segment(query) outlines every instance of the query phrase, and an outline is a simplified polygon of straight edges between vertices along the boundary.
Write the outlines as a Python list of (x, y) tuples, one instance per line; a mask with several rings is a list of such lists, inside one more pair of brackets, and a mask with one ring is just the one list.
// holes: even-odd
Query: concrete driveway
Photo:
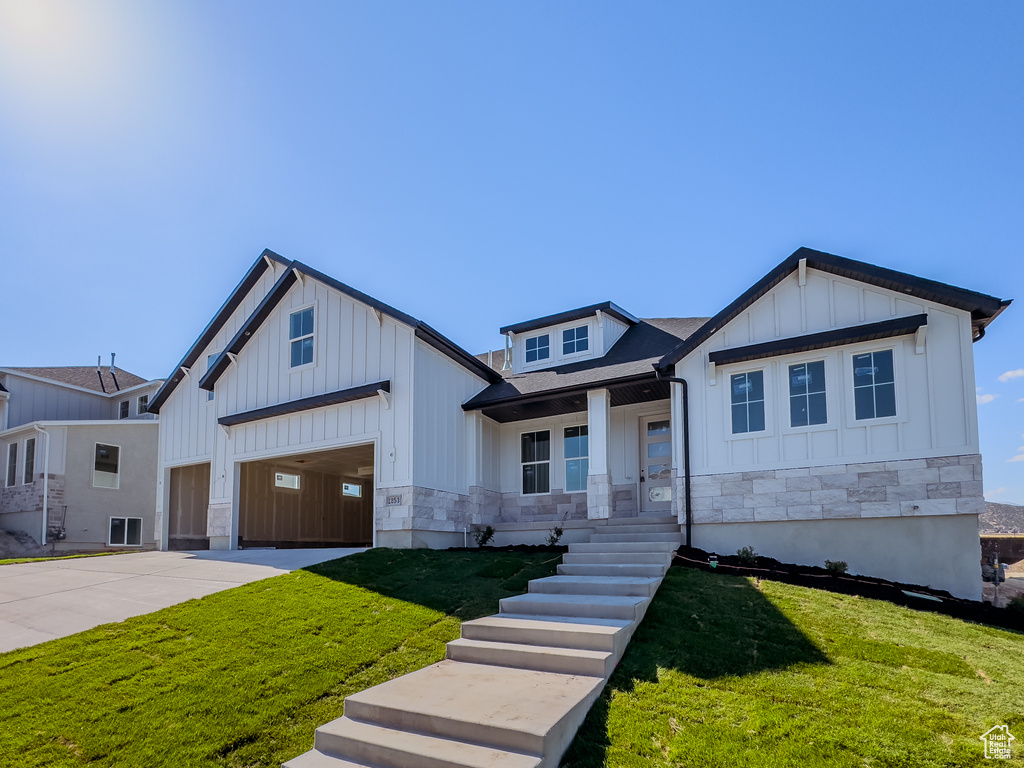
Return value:
[(0, 566), (0, 653), (80, 632), (102, 624), (119, 621), (237, 586), (365, 550), (361, 549), (296, 549), (186, 552), (146, 552)]

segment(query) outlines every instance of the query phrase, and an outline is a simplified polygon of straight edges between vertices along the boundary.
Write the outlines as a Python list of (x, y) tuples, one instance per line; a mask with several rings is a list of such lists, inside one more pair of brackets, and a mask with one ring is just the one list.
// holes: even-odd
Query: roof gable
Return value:
[(60, 366), (56, 367), (8, 367), (3, 370), (16, 374), (20, 373), (32, 378), (44, 380), (50, 383), (87, 390), (99, 395), (111, 395), (146, 384), (149, 380), (116, 367), (112, 369), (108, 366), (98, 368), (94, 366)]
[(509, 333), (517, 334), (593, 316), (599, 311), (607, 314), (630, 326), (639, 323), (638, 319), (610, 301), (587, 306), (502, 327), (499, 332), (503, 335)]

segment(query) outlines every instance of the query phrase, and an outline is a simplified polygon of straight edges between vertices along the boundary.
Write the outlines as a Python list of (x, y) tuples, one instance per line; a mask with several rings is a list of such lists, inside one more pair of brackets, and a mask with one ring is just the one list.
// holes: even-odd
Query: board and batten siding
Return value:
[(5, 386), (9, 391), (8, 429), (35, 421), (108, 420), (117, 418), (116, 403), (112, 404), (110, 399), (98, 393), (94, 395), (87, 392), (58, 385), (29, 379), (8, 373)]
[[(676, 373), (690, 384), (691, 467), (696, 474), (979, 453), (970, 313), (810, 269), (803, 287), (794, 272), (676, 365)], [(708, 352), (925, 313), (928, 317), (925, 350), (918, 355), (914, 334), (716, 367), (712, 384)], [(886, 349), (894, 351), (897, 417), (858, 421), (854, 418), (852, 355)], [(796, 428), (790, 427), (788, 366), (818, 360), (825, 361), (827, 424)], [(755, 369), (764, 371), (766, 431), (752, 436), (732, 434), (730, 404), (730, 376)]]

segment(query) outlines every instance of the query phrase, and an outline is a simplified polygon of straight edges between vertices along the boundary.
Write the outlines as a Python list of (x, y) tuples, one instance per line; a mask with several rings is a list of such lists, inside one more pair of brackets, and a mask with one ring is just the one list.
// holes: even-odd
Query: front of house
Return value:
[(506, 350), (472, 356), (425, 324), (301, 263), (264, 251), (157, 394), (149, 408), (160, 413), (158, 519), (161, 547), (359, 544), (400, 547), (462, 545), (472, 529), (492, 524), (503, 542), (536, 540), (557, 524), (581, 536), (589, 521), (641, 515), (675, 515), (693, 546), (729, 553), (745, 545), (781, 559), (819, 564), (825, 559), (846, 560), (853, 571), (931, 585), (973, 598), (979, 595), (977, 517), (983, 505), (971, 345), (1009, 302), (807, 249), (800, 249), (714, 318), (642, 319), (609, 302), (506, 326)]

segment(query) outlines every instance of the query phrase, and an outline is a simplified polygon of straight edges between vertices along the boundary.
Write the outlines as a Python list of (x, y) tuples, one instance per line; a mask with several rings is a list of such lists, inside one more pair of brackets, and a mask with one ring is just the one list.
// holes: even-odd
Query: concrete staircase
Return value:
[(680, 527), (673, 518), (649, 517), (602, 523), (589, 542), (571, 544), (555, 576), (530, 581), (528, 593), (500, 600), (500, 614), (462, 623), (462, 638), (449, 643), (444, 661), (347, 697), (343, 716), (317, 729), (312, 750), (284, 764), (285, 768), (555, 768), (623, 654), (669, 566), (673, 552), (681, 543)]

